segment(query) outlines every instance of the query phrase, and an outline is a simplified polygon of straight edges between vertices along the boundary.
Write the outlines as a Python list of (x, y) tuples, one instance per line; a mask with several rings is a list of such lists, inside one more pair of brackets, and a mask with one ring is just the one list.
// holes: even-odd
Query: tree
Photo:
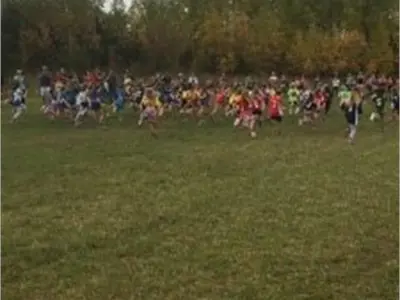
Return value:
[(10, 72), (17, 67), (34, 69), (45, 63), (55, 67), (63, 66), (80, 69), (98, 66), (107, 67), (111, 64), (118, 67), (134, 66), (151, 71), (165, 69), (196, 69), (209, 72), (267, 72), (271, 71), (308, 72), (355, 71), (365, 68), (371, 71), (381, 70), (389, 72), (397, 70), (396, 60), (399, 49), (399, 3), (394, 0), (356, 0), (352, 1), (338, 0), (203, 0), (137, 0), (127, 9), (123, 0), (113, 0), (110, 12), (103, 11), (104, 0), (4, 0), (2, 10), (2, 39), (3, 43), (2, 60), (2, 72)]

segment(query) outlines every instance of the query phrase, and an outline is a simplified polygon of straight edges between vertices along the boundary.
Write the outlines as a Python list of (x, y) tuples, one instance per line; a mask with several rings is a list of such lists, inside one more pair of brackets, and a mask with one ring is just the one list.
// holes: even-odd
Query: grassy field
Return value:
[(63, 121), (52, 123), (39, 115), (37, 106), (30, 105), (28, 113), (17, 125), (8, 125), (9, 107), (3, 107), (2, 123), (2, 296), (6, 299), (49, 299), (54, 300), (101, 299), (217, 299), (266, 299), (339, 299), (398, 299), (398, 124), (391, 124), (383, 133), (365, 117), (361, 122), (356, 144), (350, 147), (343, 138), (344, 119), (337, 111), (322, 128), (297, 128), (294, 118), (285, 120), (282, 136), (274, 135), (270, 125), (264, 125), (257, 140), (251, 140), (244, 131), (234, 131), (229, 120), (216, 125), (207, 124), (201, 128), (178, 120), (165, 120), (159, 139), (152, 139), (147, 130), (136, 128), (135, 119), (126, 111), (124, 120), (101, 128), (89, 123), (78, 129)]

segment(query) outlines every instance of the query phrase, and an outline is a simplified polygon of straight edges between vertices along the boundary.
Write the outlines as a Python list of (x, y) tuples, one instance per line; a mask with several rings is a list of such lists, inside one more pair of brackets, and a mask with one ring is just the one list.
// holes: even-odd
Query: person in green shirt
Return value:
[(299, 110), (298, 108), (299, 102), (300, 92), (294, 84), (293, 83), (289, 85), (291, 86), (287, 92), (287, 97), (289, 104), (289, 111), (288, 109), (289, 115), (297, 114)]
[(349, 104), (352, 98), (352, 92), (344, 85), (343, 84), (340, 88), (338, 95), (339, 99), (340, 106), (342, 107)]

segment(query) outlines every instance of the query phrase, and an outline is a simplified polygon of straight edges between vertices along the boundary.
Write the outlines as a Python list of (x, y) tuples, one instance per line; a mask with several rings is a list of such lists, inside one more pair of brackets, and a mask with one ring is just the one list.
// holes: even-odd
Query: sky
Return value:
[[(104, 10), (108, 12), (109, 10), (110, 12), (111, 6), (113, 1), (111, 0), (105, 0)], [(130, 4), (131, 4), (131, 0), (123, 0), (127, 8), (129, 8)]]

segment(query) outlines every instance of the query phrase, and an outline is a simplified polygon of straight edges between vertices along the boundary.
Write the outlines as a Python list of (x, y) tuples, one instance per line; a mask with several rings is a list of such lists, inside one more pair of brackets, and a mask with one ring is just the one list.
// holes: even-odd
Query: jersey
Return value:
[(305, 90), (300, 96), (300, 102), (301, 108), (305, 111), (310, 111), (314, 109), (315, 108), (315, 104), (313, 98), (312, 92), (309, 90)]
[(14, 91), (19, 88), (23, 93), (26, 91), (27, 87), (27, 85), (25, 77), (22, 75), (16, 74), (13, 78), (12, 88), (13, 90)]
[(13, 93), (12, 95), (12, 99), (11, 103), (12, 105), (17, 107), (22, 105), (23, 103), (23, 90), (21, 88), (17, 88)]
[(159, 97), (155, 97), (149, 98), (151, 97), (144, 96), (141, 102), (142, 106), (146, 108), (148, 107), (151, 108), (158, 108), (162, 105), (158, 98)]
[(83, 108), (87, 108), (89, 105), (88, 96), (87, 98), (87, 93), (85, 91), (81, 91), (77, 96), (76, 101), (76, 105), (81, 106)]
[(288, 100), (290, 104), (295, 104), (299, 102), (300, 92), (297, 88), (290, 88), (287, 93)]
[(384, 90), (382, 89), (378, 89), (372, 96), (372, 102), (374, 103), (375, 107), (378, 112), (383, 112), (385, 104)]
[(314, 101), (317, 107), (319, 108), (324, 106), (325, 104), (325, 96), (323, 92), (321, 91), (317, 91), (314, 95)]
[(335, 77), (335, 78), (332, 79), (332, 87), (335, 88), (339, 88), (340, 84), (340, 79)]
[(352, 96), (352, 95), (351, 91), (345, 90), (343, 90), (339, 92), (338, 96), (340, 100), (340, 106), (346, 104), (346, 105), (350, 103)]
[(271, 96), (268, 103), (268, 113), (269, 117), (275, 117), (282, 116), (282, 99), (280, 95), (276, 95)]

